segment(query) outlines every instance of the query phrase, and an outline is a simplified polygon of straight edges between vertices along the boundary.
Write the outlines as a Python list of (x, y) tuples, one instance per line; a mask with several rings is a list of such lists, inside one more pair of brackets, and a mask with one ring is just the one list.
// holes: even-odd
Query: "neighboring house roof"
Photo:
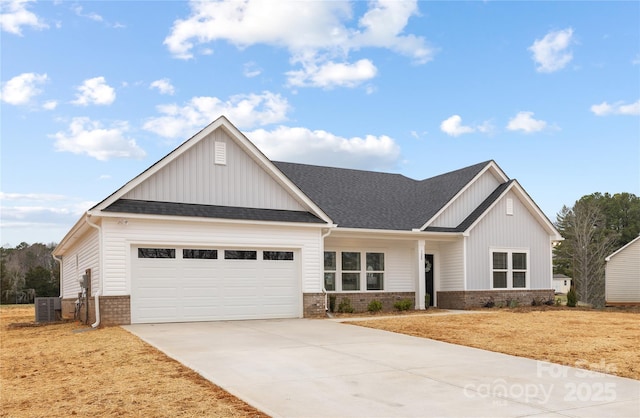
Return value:
[(624, 250), (629, 247), (637, 241), (640, 240), (640, 234), (639, 236), (632, 240), (622, 247), (617, 250), (607, 257), (605, 259), (606, 262), (610, 261), (610, 259), (618, 254)]
[(316, 223), (323, 223), (323, 221), (309, 212), (284, 210), (264, 209), (221, 206), (167, 202), (148, 201), (125, 199), (119, 199), (102, 211), (110, 212), (173, 216), (181, 216), (244, 220), (272, 221), (287, 222)]
[(571, 280), (571, 278), (563, 274), (553, 274), (553, 279), (560, 280)]
[(420, 227), (444, 206), (479, 173), (491, 162), (488, 161), (420, 181), (396, 174), (281, 162), (273, 162), (276, 166), (331, 218), (340, 227), (391, 230), (412, 230)]

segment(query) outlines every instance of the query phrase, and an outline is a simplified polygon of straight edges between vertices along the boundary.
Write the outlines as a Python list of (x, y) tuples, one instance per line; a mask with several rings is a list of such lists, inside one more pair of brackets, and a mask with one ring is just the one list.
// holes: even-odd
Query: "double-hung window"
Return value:
[(324, 288), (328, 291), (358, 291), (362, 290), (373, 291), (379, 291), (384, 290), (384, 274), (385, 268), (384, 253), (380, 252), (338, 251), (326, 251), (324, 254)]
[(528, 264), (528, 250), (492, 250), (491, 259), (492, 287), (496, 289), (527, 288), (527, 284), (529, 275)]

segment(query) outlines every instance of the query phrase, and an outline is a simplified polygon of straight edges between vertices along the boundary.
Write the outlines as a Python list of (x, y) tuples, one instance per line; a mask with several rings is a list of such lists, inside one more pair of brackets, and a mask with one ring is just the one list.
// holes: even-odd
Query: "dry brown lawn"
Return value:
[[(0, 417), (61, 417), (65, 416), (92, 417), (101, 416), (166, 417), (266, 417), (266, 415), (233, 396), (119, 327), (111, 327), (83, 332), (74, 331), (87, 330), (86, 326), (71, 322), (36, 326), (23, 326), (34, 320), (34, 310), (32, 306), (0, 306)], [(26, 323), (21, 326), (9, 325), (15, 323)]]
[(609, 373), (640, 380), (640, 311), (616, 311), (578, 310), (547, 308), (521, 308), (511, 310), (497, 309), (471, 314), (440, 316), (404, 316), (395, 318), (358, 322), (352, 324), (385, 330), (508, 354)]

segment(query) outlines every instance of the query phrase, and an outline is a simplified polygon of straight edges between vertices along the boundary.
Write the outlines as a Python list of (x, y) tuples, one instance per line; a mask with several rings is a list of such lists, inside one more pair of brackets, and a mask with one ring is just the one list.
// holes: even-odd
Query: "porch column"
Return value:
[(425, 260), (424, 256), (425, 252), (425, 240), (418, 240), (416, 248), (417, 260), (417, 271), (416, 296), (416, 308), (421, 310), (425, 310), (425, 294), (426, 290), (425, 285)]

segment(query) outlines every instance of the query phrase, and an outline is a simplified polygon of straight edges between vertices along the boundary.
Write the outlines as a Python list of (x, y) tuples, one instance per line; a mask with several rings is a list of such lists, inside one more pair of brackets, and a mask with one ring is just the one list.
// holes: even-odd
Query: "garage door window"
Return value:
[(245, 250), (225, 250), (225, 260), (257, 260), (257, 251)]
[(276, 260), (291, 261), (294, 259), (293, 252), (291, 251), (263, 251), (263, 260)]
[(176, 257), (176, 249), (158, 248), (138, 248), (138, 258), (172, 258), (172, 259)]
[(217, 250), (190, 249), (183, 249), (183, 259), (217, 259), (218, 257)]

